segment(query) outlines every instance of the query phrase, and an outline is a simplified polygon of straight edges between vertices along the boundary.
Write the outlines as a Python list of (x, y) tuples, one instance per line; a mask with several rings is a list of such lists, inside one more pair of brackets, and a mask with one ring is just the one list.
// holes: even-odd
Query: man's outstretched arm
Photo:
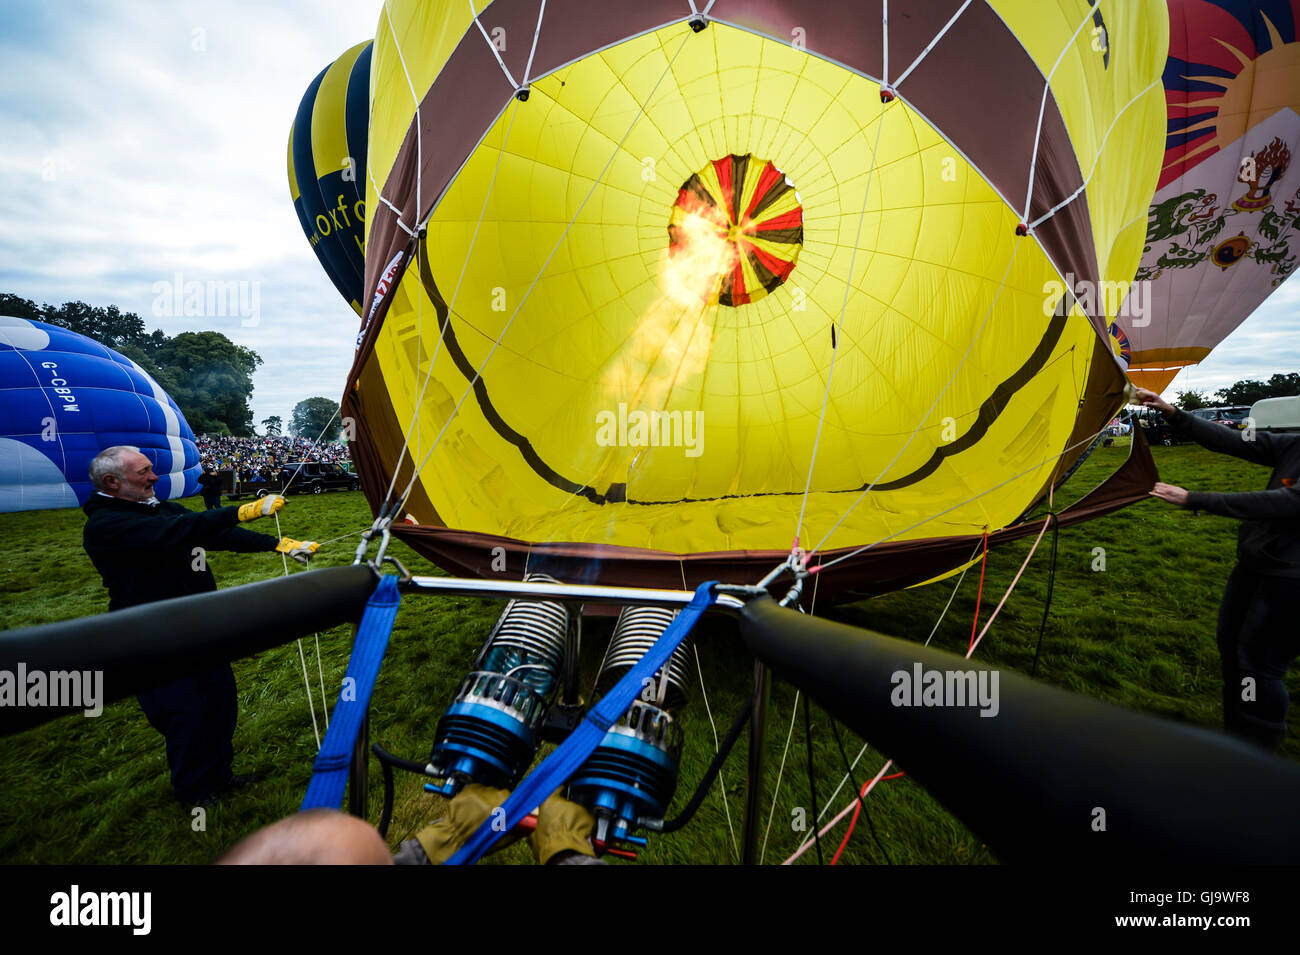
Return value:
[(1277, 466), (1280, 454), (1279, 442), (1276, 436), (1263, 432), (1251, 432), (1249, 441), (1245, 432), (1219, 425), (1176, 408), (1166, 402), (1153, 392), (1138, 388), (1137, 395), (1142, 404), (1159, 409), (1170, 424), (1208, 450), (1231, 455), (1251, 462), (1273, 467)]

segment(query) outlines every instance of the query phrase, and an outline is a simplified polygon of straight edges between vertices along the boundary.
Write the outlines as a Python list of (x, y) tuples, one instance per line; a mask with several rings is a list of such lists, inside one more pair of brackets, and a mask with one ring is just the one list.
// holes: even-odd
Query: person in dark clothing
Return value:
[(1228, 494), (1192, 492), (1173, 485), (1157, 482), (1151, 495), (1179, 506), (1242, 520), (1237, 547), (1238, 562), (1228, 579), (1219, 612), (1218, 639), (1224, 682), (1223, 696), (1225, 729), (1271, 751), (1277, 749), (1285, 735), (1289, 697), (1284, 680), (1288, 668), (1300, 654), (1300, 483), (1300, 434), (1275, 434), (1228, 428), (1175, 409), (1152, 392), (1138, 388), (1139, 400), (1160, 410), (1173, 426), (1206, 448), (1274, 468), (1265, 491)]
[(211, 510), (221, 506), (222, 480), (210, 466), (199, 476), (198, 481), (206, 509)]
[[(87, 517), (82, 545), (108, 588), (110, 612), (142, 604), (217, 590), (216, 583), (205, 558), (208, 551), (281, 552), (305, 563), (318, 544), (254, 533), (236, 525), (280, 511), (285, 499), (275, 495), (240, 506), (193, 512), (175, 502), (161, 502), (152, 494), (156, 480), (150, 460), (133, 447), (117, 445), (100, 453), (91, 464), (90, 475), (96, 490), (83, 506)], [(220, 795), (253, 780), (232, 775), (232, 741), (237, 715), (236, 687), (231, 667), (224, 665), (139, 694), (138, 699), (150, 724), (164, 735), (174, 792), (185, 804), (209, 804)]]

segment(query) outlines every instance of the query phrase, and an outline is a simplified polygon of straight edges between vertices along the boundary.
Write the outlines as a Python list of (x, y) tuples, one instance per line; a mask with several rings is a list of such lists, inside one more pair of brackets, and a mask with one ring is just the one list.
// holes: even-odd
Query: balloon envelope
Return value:
[(93, 491), (88, 472), (90, 463), (99, 452), (114, 445), (136, 445), (152, 461), (158, 480), (153, 491), (160, 500), (173, 499), (197, 493), (200, 470), (194, 435), (174, 401), (135, 362), (89, 338), (46, 323), (0, 315), (0, 503), (0, 512), (79, 506)]
[(1170, 50), (1163, 77), (1168, 113), (1168, 129), (1158, 188), (1149, 208), (1145, 247), (1135, 289), (1117, 320), (1132, 341), (1132, 380), (1161, 392), (1182, 368), (1201, 361), (1294, 272), (1300, 248), (1300, 1), (1244, 2), (1240, 0), (1169, 0)]
[(359, 315), (364, 262), (365, 187), (371, 42), (362, 42), (351, 48), (314, 78), (303, 97), (290, 132), (288, 150), (288, 177), (291, 197), (301, 227), (333, 285)]
[(879, 542), (978, 534), (1014, 524), (1113, 416), (1125, 385), (1103, 310), (1085, 308), (1063, 292), (1067, 273), (1099, 285), (1130, 280), (1141, 252), (1145, 211), (1157, 178), (1165, 113), (1159, 77), (1168, 50), (1162, 2), (1108, 8), (1102, 27), (1090, 3), (916, 3), (884, 33), (880, 16), (833, 4), (720, 0), (694, 26), (678, 3), (497, 3), (472, 18), (465, 5), (390, 3), (373, 48), (365, 323), (344, 411), (359, 421), (354, 453), (378, 506), (395, 470), (399, 493), (416, 469), (405, 512), (422, 526), (456, 528), (487, 572), (494, 547), (588, 553), (602, 579), (617, 579), (619, 560), (655, 566), (680, 587), (688, 557), (787, 553), (796, 534), (828, 555)]

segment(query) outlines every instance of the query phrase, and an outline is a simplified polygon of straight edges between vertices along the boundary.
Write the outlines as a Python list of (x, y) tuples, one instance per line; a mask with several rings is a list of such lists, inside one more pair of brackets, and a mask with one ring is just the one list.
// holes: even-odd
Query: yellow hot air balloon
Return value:
[[(1146, 209), (1160, 172), (1168, 21), (1161, 0), (1096, 9), (1082, 0), (909, 3), (906, 8), (763, 0), (709, 2), (492, 3), (475, 15), (467, 4), (389, 2), (373, 44), (363, 326), (343, 411), (358, 422), (353, 452), (377, 514), (401, 504), (399, 534), (448, 568), (465, 573), (519, 575), (527, 570), (678, 587), (711, 577), (752, 582), (798, 543), (849, 585), (879, 589), (925, 579), (969, 556), (971, 537), (1016, 534), (1019, 518), (1074, 461), (1121, 405), (1125, 379), (1110, 345), (1105, 294), (1076, 302), (1080, 281), (1101, 289), (1130, 281), (1141, 259)], [(1140, 496), (1134, 483), (1110, 502)]]

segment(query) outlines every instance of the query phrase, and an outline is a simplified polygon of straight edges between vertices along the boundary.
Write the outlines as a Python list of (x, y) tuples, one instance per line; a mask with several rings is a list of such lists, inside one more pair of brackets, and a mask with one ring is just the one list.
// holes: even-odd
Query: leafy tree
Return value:
[(282, 419), (278, 416), (271, 416), (261, 421), (268, 436), (281, 436), (282, 432)]
[(0, 313), (41, 321), (81, 334), (110, 347), (139, 364), (176, 401), (195, 433), (252, 435), (252, 414), (247, 404), (253, 388), (251, 376), (262, 360), (254, 351), (237, 346), (217, 331), (183, 333), (171, 339), (160, 328), (146, 334), (144, 321), (136, 314), (119, 310), (116, 306), (99, 307), (80, 302), (68, 302), (58, 306), (36, 303), (11, 293), (0, 293)]
[(1178, 393), (1175, 405), (1180, 409), (1189, 411), (1211, 406), (1206, 394), (1200, 391), (1193, 390)]
[[(124, 356), (133, 360), (162, 387), (164, 391), (180, 404), (180, 400), (177, 396), (177, 385), (176, 378), (169, 369), (159, 367), (149, 353), (138, 345), (132, 344), (126, 344), (116, 347), (117, 351)], [(187, 422), (190, 417), (186, 414)], [(181, 405), (183, 414), (185, 409)]]
[(123, 345), (142, 346), (151, 339), (146, 335), (144, 321), (136, 313), (123, 313), (116, 306), (98, 307), (81, 302), (67, 302), (57, 308), (49, 305), (43, 306), (40, 320), (78, 333), (119, 351)]
[(1217, 392), (1218, 398), (1224, 405), (1251, 405), (1260, 400), (1272, 397), (1285, 397), (1300, 394), (1300, 373), (1278, 373), (1271, 376), (1267, 383), (1256, 380), (1243, 380)]
[(25, 318), (31, 320), (43, 321), (40, 308), (35, 302), (20, 297), (11, 293), (0, 293), (0, 315), (5, 315)]
[(262, 359), (252, 350), (236, 345), (218, 331), (184, 332), (165, 341), (156, 351), (154, 357), (160, 367), (171, 374), (175, 383), (172, 393), (196, 433), (232, 434), (238, 436), (252, 436), (253, 415), (247, 403), (253, 389), (252, 376)]
[[(340, 406), (330, 398), (314, 397), (299, 402), (293, 409), (290, 427), (291, 434), (295, 437), (305, 437), (314, 441), (318, 435), (324, 440), (336, 440), (340, 429), (337, 425), (336, 415)], [(333, 428), (329, 433), (323, 433), (327, 427)]]

